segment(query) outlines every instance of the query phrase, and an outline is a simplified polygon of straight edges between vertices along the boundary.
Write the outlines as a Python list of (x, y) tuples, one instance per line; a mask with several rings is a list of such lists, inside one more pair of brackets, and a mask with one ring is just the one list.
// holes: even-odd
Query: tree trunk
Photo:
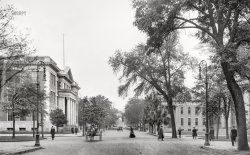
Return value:
[(13, 129), (12, 138), (15, 139), (15, 114), (13, 110), (13, 116), (12, 114), (13, 118)]
[[(44, 133), (43, 129), (44, 125), (43, 122), (44, 124), (43, 119), (43, 112), (41, 110), (41, 126), (42, 138), (44, 138)], [(41, 103), (41, 102), (40, 101), (40, 103)]]
[(226, 131), (226, 139), (229, 139), (228, 124), (228, 117), (225, 117)]
[(168, 101), (169, 112), (171, 117), (171, 121), (172, 131), (172, 138), (177, 138), (176, 127), (174, 113), (172, 102), (172, 98), (171, 97)]
[(32, 114), (33, 128), (33, 137), (35, 137), (35, 115), (33, 110)]
[(85, 125), (83, 120), (82, 125), (82, 136), (86, 135), (85, 134)]
[(236, 118), (238, 134), (238, 150), (249, 150), (249, 147), (247, 137), (246, 118), (245, 111), (245, 107), (243, 97), (241, 90), (234, 77), (234, 72), (229, 70), (230, 68), (229, 63), (227, 62), (222, 62), (221, 65), (227, 82), (227, 86), (232, 96), (234, 102)]
[(219, 133), (220, 120), (220, 117), (218, 117), (217, 120), (217, 126), (216, 139), (218, 139)]
[(12, 108), (13, 108), (12, 111), (12, 115), (13, 119), (12, 117), (13, 121), (13, 132), (12, 137), (14, 140), (15, 136), (15, 113), (14, 108), (15, 110), (15, 104), (13, 102), (12, 105), (13, 103)]
[(218, 112), (217, 125), (216, 139), (218, 139), (219, 133), (220, 119), (221, 103), (221, 98), (219, 98)]

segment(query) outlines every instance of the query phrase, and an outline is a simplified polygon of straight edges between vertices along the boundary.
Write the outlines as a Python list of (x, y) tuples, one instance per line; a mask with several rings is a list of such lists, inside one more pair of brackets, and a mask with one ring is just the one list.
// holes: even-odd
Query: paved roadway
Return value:
[[(32, 155), (169, 155), (201, 155), (210, 154), (214, 155), (219, 154), (230, 154), (224, 151), (220, 152), (210, 149), (200, 149), (204, 142), (204, 140), (192, 140), (191, 138), (173, 139), (167, 136), (166, 135), (164, 141), (158, 141), (156, 136), (148, 135), (148, 133), (135, 131), (136, 137), (135, 139), (128, 138), (129, 134), (129, 131), (126, 130), (122, 131), (105, 131), (103, 135), (103, 141), (86, 142), (84, 137), (79, 136), (65, 137), (56, 137), (53, 142), (50, 138), (46, 140), (40, 141), (41, 145), (44, 149), (39, 150), (34, 152), (26, 153)], [(95, 138), (98, 139), (98, 137)]]

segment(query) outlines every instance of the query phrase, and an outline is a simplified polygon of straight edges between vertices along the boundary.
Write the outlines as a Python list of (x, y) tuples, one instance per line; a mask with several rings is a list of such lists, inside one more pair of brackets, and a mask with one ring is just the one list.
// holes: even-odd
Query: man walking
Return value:
[(178, 130), (179, 138), (181, 138), (181, 133), (183, 129), (182, 130), (180, 126)]
[(214, 141), (214, 131), (213, 127), (211, 127), (209, 132), (210, 136), (210, 142), (211, 140)]
[(51, 129), (50, 133), (51, 131), (52, 140), (54, 140), (55, 134), (55, 129), (53, 125), (51, 128)]
[(233, 147), (235, 142), (236, 144), (237, 130), (235, 128), (235, 126), (233, 126), (233, 128), (231, 130), (231, 139), (232, 145)]
[(194, 126), (192, 132), (193, 139), (196, 139), (197, 135), (197, 128), (196, 130)]
[(160, 138), (163, 142), (164, 137), (163, 126), (161, 126), (159, 130), (158, 137), (159, 140)]

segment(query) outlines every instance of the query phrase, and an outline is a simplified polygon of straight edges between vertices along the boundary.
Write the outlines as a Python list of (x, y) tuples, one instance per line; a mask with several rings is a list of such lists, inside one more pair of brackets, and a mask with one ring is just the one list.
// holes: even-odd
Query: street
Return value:
[[(53, 155), (57, 154), (62, 155), (122, 155), (176, 155), (188, 155), (217, 154), (230, 154), (228, 151), (224, 150), (216, 151), (212, 149), (202, 149), (201, 147), (205, 141), (200, 139), (194, 140), (190, 137), (185, 137), (181, 139), (173, 139), (166, 135), (164, 141), (158, 141), (156, 136), (148, 135), (147, 133), (135, 131), (136, 137), (135, 139), (128, 138), (129, 134), (128, 130), (119, 131), (112, 130), (114, 131), (105, 131), (103, 135), (103, 141), (96, 140), (100, 137), (95, 137), (96, 141), (92, 142), (86, 142), (85, 137), (79, 136), (60, 137), (56, 137), (53, 142), (49, 136), (48, 139), (40, 141), (41, 145), (44, 149), (38, 150), (34, 152), (26, 153), (32, 155)], [(235, 154), (233, 151), (231, 154)]]

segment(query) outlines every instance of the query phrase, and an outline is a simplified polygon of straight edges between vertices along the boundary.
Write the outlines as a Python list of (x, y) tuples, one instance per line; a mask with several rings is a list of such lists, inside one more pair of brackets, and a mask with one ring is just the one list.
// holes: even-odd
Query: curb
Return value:
[(14, 152), (10, 153), (4, 153), (1, 155), (15, 155), (22, 154), (35, 151), (37, 150), (44, 149), (43, 147), (38, 147), (30, 149), (29, 149), (16, 152), (12, 153)]

